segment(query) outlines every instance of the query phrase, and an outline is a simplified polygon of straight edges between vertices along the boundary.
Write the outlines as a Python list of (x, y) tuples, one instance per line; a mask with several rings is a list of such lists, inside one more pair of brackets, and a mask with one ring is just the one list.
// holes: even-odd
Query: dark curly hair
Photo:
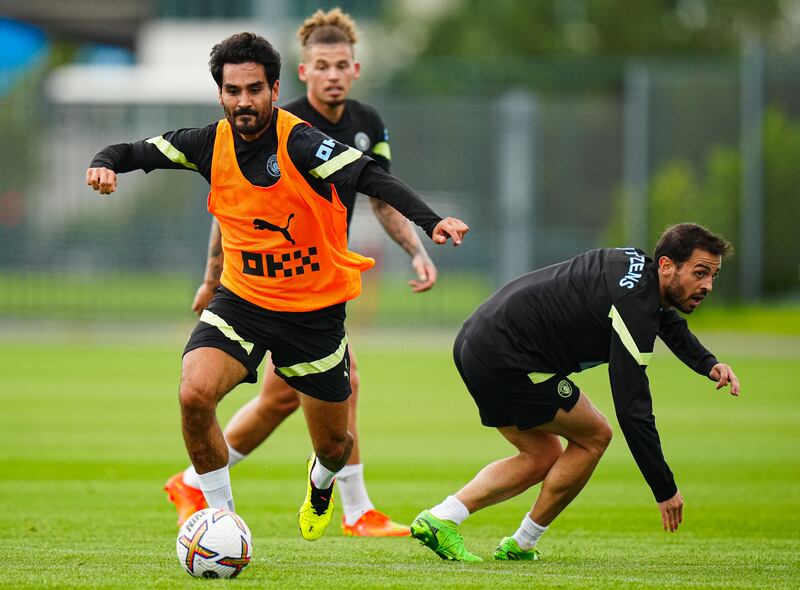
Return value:
[(222, 87), (222, 73), (225, 63), (238, 64), (252, 62), (261, 64), (264, 68), (269, 87), (273, 87), (280, 76), (281, 60), (279, 52), (264, 38), (253, 33), (243, 32), (232, 35), (213, 47), (211, 51), (209, 65), (211, 74), (218, 86)]
[(679, 266), (690, 258), (694, 250), (699, 248), (712, 254), (721, 256), (725, 258), (733, 253), (733, 247), (730, 242), (721, 237), (714, 234), (706, 228), (700, 225), (692, 223), (681, 223), (667, 228), (660, 238), (654, 252), (654, 260), (658, 261), (661, 256), (667, 256)]

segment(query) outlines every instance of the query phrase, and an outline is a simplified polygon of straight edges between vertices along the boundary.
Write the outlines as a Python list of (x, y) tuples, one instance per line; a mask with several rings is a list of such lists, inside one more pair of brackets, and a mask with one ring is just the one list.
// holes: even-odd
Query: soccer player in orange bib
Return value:
[(257, 367), (269, 349), (277, 375), (298, 391), (314, 451), (307, 462), (308, 482), (298, 517), (302, 536), (309, 541), (320, 538), (330, 522), (333, 504), (333, 481), (350, 457), (354, 440), (348, 429), (349, 355), (344, 327), (345, 303), (361, 294), (361, 274), (375, 262), (347, 249), (346, 210), (339, 197), (339, 189), (354, 185), (358, 191), (385, 201), (421, 227), (437, 244), (460, 244), (469, 227), (458, 218), (440, 218), (408, 187), (355, 148), (341, 144), (290, 113), (274, 106), (279, 92), (280, 56), (267, 40), (251, 33), (238, 33), (212, 48), (210, 66), (225, 118), (205, 127), (174, 130), (145, 140), (108, 146), (96, 154), (86, 173), (87, 184), (104, 195), (117, 189), (117, 174), (138, 169), (187, 169), (200, 173), (211, 183), (207, 207), (219, 223), (225, 260), (219, 293), (204, 311), (184, 350), (179, 396), (185, 444), (208, 506), (235, 509), (228, 467), (228, 448), (216, 416), (217, 403), (240, 382), (257, 382)]
[[(348, 97), (353, 83), (360, 76), (360, 64), (355, 60), (354, 49), (357, 38), (354, 20), (337, 8), (326, 12), (319, 10), (305, 21), (298, 32), (302, 55), (298, 75), (306, 85), (306, 94), (281, 107), (308, 122), (337, 141), (363, 151), (389, 173), (391, 158), (387, 130), (375, 108)], [(356, 420), (360, 381), (351, 341), (349, 372), (352, 394), (349, 399), (349, 429), (355, 440), (348, 464), (337, 475), (338, 498), (342, 506), (342, 530), (348, 536), (408, 536), (410, 529), (393, 521), (373, 505), (366, 488)], [(242, 407), (231, 420), (224, 432), (229, 452), (229, 467), (237, 464), (269, 437), (281, 423), (299, 407), (299, 399), (294, 389), (272, 371), (266, 370), (260, 394)], [(388, 234), (409, 254), (416, 278), (409, 283), (414, 292), (428, 291), (436, 282), (437, 271), (410, 222), (384, 201), (372, 198), (370, 203), (376, 216)], [(194, 468), (190, 466), (169, 479), (164, 488), (177, 509), (179, 525), (194, 512), (206, 506)], [(219, 224), (213, 219), (209, 243), (208, 258), (204, 280), (198, 289), (191, 308), (199, 315), (207, 307), (219, 287), (223, 264)], [(338, 195), (347, 210), (348, 232), (356, 201), (356, 186), (340, 187)]]

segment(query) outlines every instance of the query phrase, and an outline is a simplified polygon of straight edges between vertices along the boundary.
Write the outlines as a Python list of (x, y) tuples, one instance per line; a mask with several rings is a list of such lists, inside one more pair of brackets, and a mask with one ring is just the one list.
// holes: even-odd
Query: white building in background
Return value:
[(250, 21), (216, 20), (212, 21), (156, 20), (143, 25), (136, 42), (136, 65), (111, 65), (71, 64), (57, 68), (49, 75), (46, 85), (46, 97), (52, 102), (58, 104), (183, 104), (212, 105), (217, 103), (217, 90), (208, 70), (209, 52), (216, 43), (236, 32), (251, 31), (266, 37), (279, 49), (292, 41), (283, 28), (268, 29)]

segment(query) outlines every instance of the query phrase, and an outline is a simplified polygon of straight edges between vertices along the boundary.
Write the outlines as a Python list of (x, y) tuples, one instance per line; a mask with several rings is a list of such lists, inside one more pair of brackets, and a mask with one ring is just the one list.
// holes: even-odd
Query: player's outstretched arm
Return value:
[(672, 498), (658, 503), (658, 506), (662, 516), (662, 521), (664, 530), (674, 532), (678, 529), (679, 524), (682, 523), (682, 513), (684, 502), (682, 495), (678, 489)]
[(411, 258), (412, 268), (417, 278), (407, 281), (413, 292), (417, 293), (429, 290), (433, 287), (437, 279), (437, 270), (424, 247), (418, 235), (409, 220), (387, 203), (375, 198), (370, 198), (370, 204), (376, 217), (379, 221), (388, 235), (401, 247), (408, 253)]
[(103, 167), (89, 167), (86, 172), (86, 184), (92, 187), (94, 191), (98, 191), (103, 195), (112, 193), (116, 190), (117, 184), (117, 175), (113, 170)]
[(438, 244), (445, 244), (448, 238), (452, 239), (454, 247), (460, 245), (465, 234), (469, 231), (469, 227), (462, 221), (456, 218), (448, 217), (439, 222), (434, 228), (431, 236), (433, 241)]
[(216, 290), (219, 286), (223, 266), (224, 256), (221, 244), (221, 230), (215, 217), (211, 225), (208, 248), (207, 263), (204, 278), (204, 280), (198, 288), (192, 303), (192, 311), (199, 315), (207, 308)]
[(454, 245), (458, 246), (469, 229), (465, 223), (455, 218), (441, 218), (409, 187), (402, 180), (387, 173), (371, 160), (363, 168), (359, 176), (356, 188), (359, 192), (379, 199), (389, 204), (397, 210), (404, 216), (420, 226), (432, 239), (436, 244), (444, 244), (448, 239), (452, 239)]
[(717, 383), (716, 389), (718, 390), (730, 384), (730, 394), (734, 396), (739, 396), (740, 386), (739, 381), (730, 366), (722, 363), (718, 363), (713, 366), (709, 374), (709, 378)]

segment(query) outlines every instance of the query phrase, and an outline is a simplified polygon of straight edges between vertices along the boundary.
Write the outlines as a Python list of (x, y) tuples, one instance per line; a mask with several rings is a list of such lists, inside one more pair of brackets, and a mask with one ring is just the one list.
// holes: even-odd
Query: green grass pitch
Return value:
[[(527, 587), (548, 588), (800, 588), (800, 353), (796, 338), (767, 345), (729, 335), (717, 339), (743, 383), (743, 395), (736, 400), (684, 367), (662, 348), (657, 352), (649, 372), (663, 447), (686, 500), (683, 526), (673, 535), (661, 530), (659, 512), (615, 424), (605, 370), (597, 367), (575, 379), (610, 419), (617, 435), (589, 484), (538, 543), (545, 559), (538, 563), (448, 564), (409, 539), (354, 539), (341, 536), (338, 507), (328, 534), (315, 544), (303, 541), (294, 517), (304, 491), (305, 458), (310, 449), (302, 417), (294, 415), (270, 441), (232, 471), (237, 508), (253, 532), (254, 560), (236, 581), (192, 580), (180, 569), (175, 556), (175, 515), (161, 488), (166, 478), (186, 465), (176, 397), (182, 342), (68, 345), (55, 342), (0, 343), (0, 588), (194, 588), (227, 585), (238, 588), (447, 588)], [(453, 369), (445, 338), (392, 339), (354, 336), (362, 377), (360, 426), (368, 489), (376, 505), (404, 523), (459, 488), (483, 465), (512, 451), (496, 432), (479, 426), (476, 410)], [(468, 548), (488, 559), (499, 538), (512, 533), (536, 496), (536, 489), (472, 516), (462, 527)], [(219, 407), (223, 421), (258, 389), (241, 385)]]

